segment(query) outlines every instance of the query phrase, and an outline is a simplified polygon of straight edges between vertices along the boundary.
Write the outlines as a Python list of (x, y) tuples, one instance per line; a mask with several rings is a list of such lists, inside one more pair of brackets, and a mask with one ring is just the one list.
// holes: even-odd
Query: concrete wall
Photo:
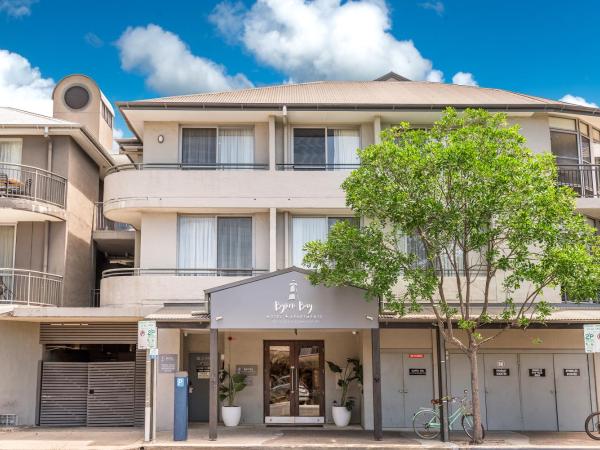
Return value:
[(0, 321), (0, 335), (2, 339), (2, 345), (0, 345), (0, 372), (1, 385), (0, 392), (0, 414), (17, 414), (19, 425), (35, 425), (38, 401), (39, 383), (39, 362), (42, 356), (42, 347), (39, 343), (39, 324), (33, 323)]
[[(157, 431), (168, 431), (173, 429), (174, 382), (174, 373), (159, 373), (157, 374), (156, 411)], [(158, 347), (161, 354), (174, 354), (181, 355), (181, 334), (179, 329), (170, 329), (160, 328), (158, 331)], [(178, 371), (180, 366), (178, 364)]]

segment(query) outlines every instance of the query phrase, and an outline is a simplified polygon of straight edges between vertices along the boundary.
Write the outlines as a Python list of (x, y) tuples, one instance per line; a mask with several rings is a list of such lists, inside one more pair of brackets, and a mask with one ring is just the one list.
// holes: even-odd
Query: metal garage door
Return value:
[(44, 362), (42, 366), (42, 375), (40, 409), (40, 426), (86, 426), (86, 411), (88, 387), (88, 374), (87, 363), (57, 362)]
[[(464, 390), (468, 390), (469, 399), (471, 396), (470, 362), (466, 354), (460, 353), (454, 353), (449, 355), (449, 395), (460, 397), (464, 395)], [(487, 428), (486, 416), (485, 375), (483, 356), (479, 354), (478, 359), (479, 385), (481, 412), (483, 424)], [(459, 406), (455, 402), (449, 405), (451, 413)]]
[(485, 382), (487, 425), (490, 430), (522, 430), (522, 422), (520, 406), (519, 376), (517, 358), (517, 354), (484, 354), (485, 374)]
[(590, 414), (592, 408), (590, 386), (591, 381), (589, 375), (587, 354), (555, 354), (554, 356), (556, 387), (557, 394), (556, 398), (558, 414), (558, 426), (559, 431), (583, 431), (585, 418)]
[(554, 358), (552, 354), (519, 354), (520, 366), (520, 376), (522, 397), (521, 400), (521, 405), (523, 416), (523, 429), (533, 431), (544, 430), (557, 431), (556, 402), (554, 372)]
[(135, 362), (102, 362), (100, 363), (89, 363), (88, 370), (87, 426), (134, 426), (134, 394)]
[(382, 419), (384, 428), (412, 428), (412, 418), (415, 412), (421, 407), (428, 407), (433, 396), (433, 386), (432, 359), (431, 354), (423, 353), (406, 353), (398, 351), (382, 351), (381, 355), (382, 391)]

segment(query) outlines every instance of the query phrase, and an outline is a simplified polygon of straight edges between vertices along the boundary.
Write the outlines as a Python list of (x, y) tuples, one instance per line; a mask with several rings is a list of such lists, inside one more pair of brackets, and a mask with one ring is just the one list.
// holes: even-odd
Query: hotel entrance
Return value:
[(324, 346), (323, 341), (313, 341), (296, 340), (292, 341), (264, 341), (264, 412), (266, 424), (323, 424), (325, 420), (325, 397)]

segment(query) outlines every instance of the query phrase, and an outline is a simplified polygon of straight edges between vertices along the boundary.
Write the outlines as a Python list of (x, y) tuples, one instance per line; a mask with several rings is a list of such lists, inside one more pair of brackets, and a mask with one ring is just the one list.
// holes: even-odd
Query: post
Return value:
[(144, 422), (144, 442), (150, 442), (151, 438), (152, 402), (152, 367), (150, 358), (149, 354), (149, 350), (146, 350), (146, 372), (145, 395)]
[(373, 429), (374, 439), (378, 441), (383, 440), (382, 425), (382, 412), (381, 389), (381, 375), (380, 352), (380, 331), (378, 327), (371, 330), (372, 350), (372, 361), (373, 383)]
[(276, 245), (277, 239), (276, 232), (277, 234), (276, 213), (276, 208), (270, 208), (269, 213), (270, 211), (269, 230), (269, 271), (273, 272), (277, 270), (277, 250)]
[(157, 415), (157, 363), (156, 358), (151, 359), (152, 369), (152, 430), (151, 435), (152, 433), (151, 439), (154, 443), (156, 439), (157, 423), (156, 417)]
[(218, 347), (218, 329), (210, 328), (210, 335), (209, 352), (210, 362), (209, 409), (209, 440), (213, 441), (217, 439), (218, 406), (218, 366), (219, 362)]
[(444, 337), (438, 328), (436, 328), (438, 360), (438, 374), (439, 396), (442, 401), (439, 408), (441, 425), (441, 433), (440, 438), (442, 442), (449, 442), (448, 404), (447, 395), (448, 390), (447, 387), (448, 370), (447, 363), (447, 354)]
[(268, 121), (268, 142), (269, 164), (269, 170), (276, 170), (276, 151), (275, 146), (276, 148), (275, 129), (275, 116), (269, 116)]
[(381, 143), (380, 132), (381, 134), (381, 120), (380, 116), (375, 116), (373, 121), (374, 143), (375, 144), (377, 144)]

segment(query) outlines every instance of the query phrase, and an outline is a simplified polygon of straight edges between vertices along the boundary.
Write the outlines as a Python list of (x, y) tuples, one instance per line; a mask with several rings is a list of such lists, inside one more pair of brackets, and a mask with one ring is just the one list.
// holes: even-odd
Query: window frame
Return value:
[(8, 222), (6, 223), (0, 223), (0, 227), (12, 227), (13, 229), (13, 243), (12, 262), (12, 266), (10, 267), (6, 267), (6, 269), (13, 269), (15, 268), (16, 258), (16, 254), (17, 232), (17, 226), (18, 224), (14, 222)]
[[(215, 144), (215, 161), (218, 161), (220, 148), (219, 141), (219, 129), (234, 129), (245, 128), (252, 131), (253, 141), (253, 150), (252, 154), (253, 164), (256, 164), (256, 124), (233, 124), (223, 125), (203, 124), (201, 125), (188, 124), (184, 125), (180, 125), (178, 132), (178, 164), (183, 165), (183, 129), (216, 129)], [(215, 163), (215, 167), (218, 167), (219, 163)]]
[(324, 150), (325, 154), (325, 170), (329, 164), (333, 164), (328, 161), (329, 151), (328, 144), (328, 131), (337, 129), (342, 130), (352, 130), (358, 132), (359, 148), (363, 147), (362, 125), (349, 125), (347, 124), (330, 126), (326, 125), (310, 124), (290, 124), (291, 130), (289, 134), (289, 143), (288, 147), (290, 150), (288, 157), (288, 163), (295, 164), (295, 156), (294, 133), (294, 129), (324, 129), (324, 134), (325, 146)]
[[(23, 165), (23, 159), (24, 141), (22, 137), (0, 137), (0, 142), (19, 142), (20, 144), (20, 157), (18, 165)], [(0, 160), (0, 164), (4, 163), (5, 164), (13, 164), (11, 163), (5, 162)]]
[[(218, 241), (219, 237), (218, 232), (218, 226), (217, 222), (219, 217), (230, 218), (251, 218), (251, 236), (252, 240), (251, 245), (251, 254), (252, 268), (247, 270), (255, 270), (256, 264), (256, 219), (255, 215), (231, 214), (201, 214), (191, 213), (189, 214), (177, 214), (176, 252), (175, 262), (176, 270), (182, 270), (186, 269), (179, 266), (180, 232), (180, 217), (184, 216), (188, 217), (211, 218), (215, 220), (215, 232), (216, 238), (212, 245), (216, 257), (218, 257)], [(207, 269), (223, 269), (218, 267), (206, 268)], [(202, 268), (190, 268), (193, 269), (204, 269)]]

